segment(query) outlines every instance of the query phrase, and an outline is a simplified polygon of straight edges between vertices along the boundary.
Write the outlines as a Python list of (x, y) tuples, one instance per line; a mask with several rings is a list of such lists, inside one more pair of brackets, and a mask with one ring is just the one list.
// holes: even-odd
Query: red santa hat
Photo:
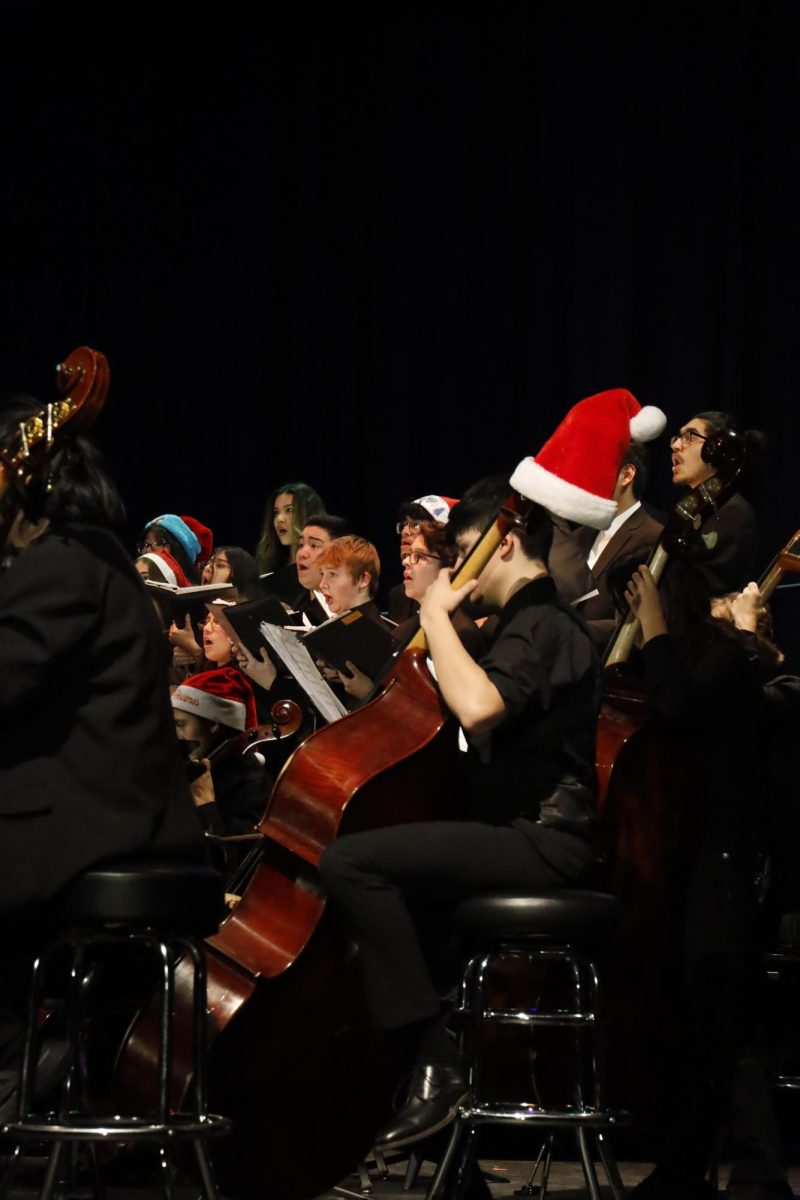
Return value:
[(223, 667), (189, 676), (172, 694), (172, 707), (240, 731), (254, 727), (258, 722), (253, 690), (245, 676), (235, 668)]
[(414, 499), (413, 504), (420, 506), (428, 512), (432, 519), (442, 524), (446, 524), (449, 519), (450, 512), (459, 500), (453, 498), (431, 494)]
[(213, 531), (192, 516), (181, 515), (180, 519), (195, 535), (201, 548), (194, 561), (195, 565), (200, 565), (204, 563), (211, 557), (213, 550)]
[(630, 440), (649, 441), (659, 436), (666, 426), (666, 417), (658, 408), (651, 406), (642, 407), (631, 393), (624, 389), (613, 389), (586, 398), (574, 406), (536, 456), (521, 461), (510, 478), (511, 486), (523, 495), (563, 518), (598, 529), (608, 529), (616, 513), (617, 507), (612, 495)]
[(170, 583), (181, 588), (191, 586), (189, 581), (180, 565), (173, 555), (163, 548), (157, 548), (139, 555), (139, 558), (149, 560), (155, 564), (162, 577), (164, 582)]

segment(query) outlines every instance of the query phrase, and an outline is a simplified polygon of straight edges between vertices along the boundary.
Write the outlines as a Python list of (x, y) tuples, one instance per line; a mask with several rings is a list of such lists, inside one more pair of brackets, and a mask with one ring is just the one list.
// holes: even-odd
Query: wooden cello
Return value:
[[(291, 1200), (315, 1197), (353, 1169), (370, 1148), (397, 1081), (389, 1067), (375, 1059), (362, 1002), (353, 947), (326, 908), (317, 868), (322, 851), (340, 832), (461, 815), (456, 733), (426, 665), (425, 637), (419, 632), (397, 658), (381, 694), (363, 708), (316, 732), (297, 748), (278, 777), (260, 831), (263, 837), (261, 858), (239, 904), (208, 943), (209, 1001), (212, 1041), (210, 1090), (213, 1105), (233, 1118), (235, 1131), (215, 1156), (225, 1186), (246, 1198), (272, 1195)], [(134, 1024), (120, 1056), (118, 1077), (127, 1095), (142, 1101), (141, 1080), (152, 1079), (155, 1014), (146, 1008)], [(452, 581), (454, 588), (477, 576), (513, 523), (523, 523), (528, 503), (512, 495)], [(176, 1098), (189, 1080), (175, 1078)]]

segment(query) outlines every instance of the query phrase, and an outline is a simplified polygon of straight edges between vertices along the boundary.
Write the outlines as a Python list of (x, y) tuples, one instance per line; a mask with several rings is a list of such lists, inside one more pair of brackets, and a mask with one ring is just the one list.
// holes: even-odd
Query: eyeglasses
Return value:
[(431, 554), (417, 551), (413, 551), (408, 553), (404, 556), (403, 561), (409, 563), (409, 565), (417, 565), (421, 560), (441, 561), (441, 557)]
[(398, 535), (402, 534), (406, 528), (409, 532), (416, 533), (420, 531), (421, 527), (420, 523), (407, 520), (397, 523), (395, 528)]
[(137, 551), (139, 555), (161, 548), (167, 549), (169, 545), (166, 540), (155, 538), (151, 541), (144, 539), (137, 545)]
[(697, 441), (702, 441), (707, 440), (707, 436), (701, 434), (696, 430), (691, 427), (679, 432), (670, 438), (670, 448), (675, 449), (678, 445), (688, 446)]

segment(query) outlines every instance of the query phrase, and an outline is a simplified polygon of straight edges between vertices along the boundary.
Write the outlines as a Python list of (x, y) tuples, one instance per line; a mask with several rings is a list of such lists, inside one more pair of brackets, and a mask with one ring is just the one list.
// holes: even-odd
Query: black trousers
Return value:
[(469, 896), (496, 889), (564, 887), (586, 878), (595, 864), (592, 849), (584, 839), (521, 819), (508, 826), (494, 826), (478, 822), (435, 822), (397, 826), (344, 836), (325, 850), (320, 865), (321, 877), (330, 897), (346, 915), (359, 948), (370, 1015), (376, 1029), (391, 1030), (431, 1018), (442, 1010), (441, 992), (448, 980), (442, 979), (441, 962), (433, 959), (442, 949), (441, 929), (446, 927), (447, 910)]

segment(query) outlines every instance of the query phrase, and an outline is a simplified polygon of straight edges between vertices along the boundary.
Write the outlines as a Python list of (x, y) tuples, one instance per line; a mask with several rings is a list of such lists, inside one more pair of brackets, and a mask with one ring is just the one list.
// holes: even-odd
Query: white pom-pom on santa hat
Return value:
[(616, 514), (617, 506), (612, 497), (625, 453), (632, 438), (641, 441), (652, 440), (666, 427), (666, 418), (660, 410), (651, 406), (643, 408), (627, 389), (613, 389), (584, 399), (574, 406), (536, 456), (522, 460), (511, 476), (511, 486), (528, 498), (563, 518), (598, 529), (608, 529)]
[(664, 431), (666, 424), (665, 414), (655, 406), (643, 406), (636, 415), (632, 417), (629, 423), (631, 439), (638, 442), (647, 442), (655, 439)]

